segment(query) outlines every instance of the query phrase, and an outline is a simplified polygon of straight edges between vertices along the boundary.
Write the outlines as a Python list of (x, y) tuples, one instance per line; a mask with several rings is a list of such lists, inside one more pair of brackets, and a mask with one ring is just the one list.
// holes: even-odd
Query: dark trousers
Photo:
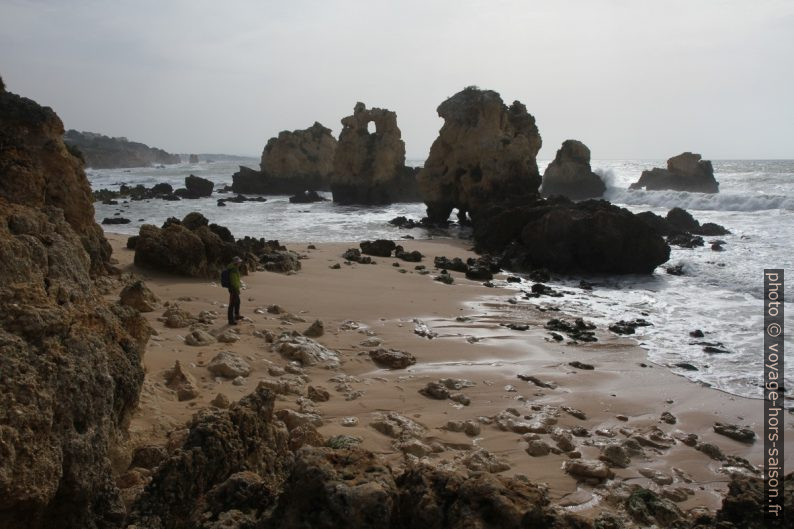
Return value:
[(239, 292), (229, 289), (230, 299), (229, 297), (228, 312), (228, 321), (230, 324), (235, 323), (240, 316), (240, 296)]

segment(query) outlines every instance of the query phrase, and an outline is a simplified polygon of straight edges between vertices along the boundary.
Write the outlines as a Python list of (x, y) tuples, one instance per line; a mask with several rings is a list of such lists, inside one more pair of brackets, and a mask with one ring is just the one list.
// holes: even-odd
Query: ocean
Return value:
[[(669, 275), (660, 266), (652, 276), (609, 276), (556, 278), (548, 284), (567, 293), (563, 298), (540, 298), (526, 302), (557, 306), (603, 326), (621, 320), (643, 317), (654, 325), (638, 328), (634, 338), (648, 351), (649, 359), (693, 380), (742, 396), (761, 398), (763, 367), (763, 272), (765, 268), (794, 269), (794, 160), (721, 160), (712, 162), (721, 192), (711, 195), (684, 192), (627, 190), (643, 170), (667, 165), (664, 160), (595, 160), (590, 164), (607, 182), (606, 200), (635, 212), (650, 211), (664, 216), (674, 206), (685, 208), (700, 222), (716, 222), (733, 233), (717, 238), (726, 242), (723, 252), (712, 251), (708, 242), (718, 237), (704, 237), (707, 244), (702, 248), (686, 249), (673, 246), (669, 264), (683, 264), (684, 276)], [(418, 239), (467, 236), (466, 230), (428, 232), (424, 229), (401, 230), (388, 224), (389, 220), (400, 215), (419, 220), (425, 214), (423, 204), (397, 204), (375, 207), (338, 206), (330, 202), (291, 205), (285, 196), (267, 196), (267, 202), (228, 203), (225, 207), (217, 207), (217, 199), (229, 195), (214, 194), (212, 198), (172, 202), (160, 200), (132, 201), (113, 206), (95, 203), (97, 223), (108, 217), (121, 216), (131, 219), (132, 223), (104, 226), (108, 232), (135, 234), (143, 223), (160, 225), (169, 217), (180, 217), (197, 210), (215, 223), (228, 227), (238, 237), (251, 236), (296, 243), (355, 241), (378, 238), (398, 239), (409, 234)], [(149, 168), (86, 171), (93, 189), (117, 189), (122, 184), (151, 186), (162, 181), (181, 188), (189, 173), (212, 180), (218, 187), (229, 183), (239, 164), (257, 168), (259, 159), (244, 158)], [(719, 343), (729, 353), (717, 354), (703, 352), (702, 342)], [(794, 379), (794, 366), (790, 361), (786, 367), (786, 388)], [(592, 292), (577, 288), (581, 278), (595, 284)], [(685, 371), (673, 365), (683, 362), (695, 365), (698, 371)], [(693, 339), (688, 334), (698, 328), (706, 334), (703, 339)], [(551, 160), (539, 160), (541, 174)], [(792, 303), (786, 302), (785, 311), (792, 315)], [(422, 160), (408, 160), (409, 165), (421, 165)], [(529, 283), (512, 287), (528, 289)]]

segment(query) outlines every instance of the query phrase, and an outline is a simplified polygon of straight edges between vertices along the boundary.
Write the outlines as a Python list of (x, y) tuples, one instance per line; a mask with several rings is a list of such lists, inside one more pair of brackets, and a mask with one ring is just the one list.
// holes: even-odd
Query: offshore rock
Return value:
[(310, 190), (330, 190), (330, 180), (337, 143), (330, 130), (317, 122), (307, 129), (280, 132), (278, 136), (268, 140), (262, 154), (259, 171), (241, 166), (239, 171), (233, 175), (232, 190), (237, 193), (254, 194), (298, 195)]
[[(360, 102), (355, 105), (353, 114), (342, 119), (343, 127), (334, 157), (331, 187), (334, 202), (345, 204), (387, 204), (397, 202), (419, 201), (420, 197), (416, 180), (416, 171), (405, 166), (405, 145), (401, 138), (401, 132), (397, 125), (397, 117), (395, 112), (378, 108), (368, 109)], [(375, 125), (375, 133), (368, 132), (368, 125), (372, 121)]]
[(525, 197), (484, 208), (473, 218), (475, 247), (478, 252), (501, 253), (503, 267), (530, 269), (545, 268), (553, 272), (640, 273), (652, 273), (655, 268), (669, 259), (670, 249), (661, 236), (630, 211), (602, 201), (591, 200), (573, 203), (563, 197), (544, 199)]
[(444, 119), (444, 124), (430, 150), (430, 154), (418, 177), (429, 220), (438, 223), (446, 222), (453, 209), (458, 208), (460, 218), (491, 203), (518, 195), (537, 194), (541, 181), (537, 166), (536, 157), (542, 143), (534, 118), (520, 102), (516, 101), (508, 108), (497, 92), (469, 87), (446, 100), (437, 109), (439, 116)]
[(562, 195), (572, 200), (582, 200), (592, 198), (600, 198), (605, 191), (606, 187), (600, 176), (593, 172), (590, 165), (590, 149), (581, 142), (576, 140), (566, 140), (556, 154), (555, 158), (545, 170), (542, 182), (542, 192), (543, 196)]
[(700, 154), (694, 154), (690, 152), (686, 152), (667, 160), (667, 169), (655, 168), (648, 171), (643, 171), (639, 180), (631, 185), (629, 189), (668, 190), (709, 193), (718, 193), (719, 185), (714, 176), (711, 161), (702, 160)]

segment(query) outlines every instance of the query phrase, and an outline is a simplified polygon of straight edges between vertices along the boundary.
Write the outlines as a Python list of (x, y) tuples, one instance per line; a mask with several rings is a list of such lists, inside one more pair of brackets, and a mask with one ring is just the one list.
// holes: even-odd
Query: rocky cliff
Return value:
[(280, 132), (278, 136), (270, 139), (263, 150), (259, 171), (240, 166), (240, 171), (233, 176), (232, 190), (239, 193), (254, 194), (292, 194), (302, 193), (308, 190), (330, 190), (330, 174), (333, 168), (333, 161), (337, 143), (330, 130), (316, 121), (312, 126), (306, 129)]
[(668, 190), (710, 193), (718, 193), (720, 184), (715, 179), (711, 162), (707, 160), (702, 160), (700, 154), (694, 154), (690, 152), (686, 152), (667, 160), (667, 169), (655, 168), (648, 171), (643, 171), (639, 180), (631, 185), (629, 189)]
[[(401, 132), (397, 125), (397, 117), (395, 112), (378, 108), (368, 109), (360, 102), (355, 105), (353, 114), (342, 119), (342, 129), (334, 158), (331, 185), (334, 201), (343, 204), (386, 204), (396, 202), (418, 201), (420, 196), (416, 180), (416, 171), (405, 166), (405, 145), (401, 138)], [(375, 128), (374, 132), (368, 132), (368, 123), (374, 123)]]
[(144, 167), (157, 164), (179, 164), (181, 160), (179, 154), (171, 154), (161, 149), (148, 146), (142, 143), (130, 141), (122, 137), (114, 138), (91, 132), (81, 132), (74, 130), (69, 130), (63, 139), (70, 148), (76, 148), (84, 159), (86, 166), (94, 168), (117, 168)]
[(111, 455), (137, 403), (143, 378), (141, 359), (150, 332), (147, 324), (134, 309), (105, 302), (94, 280), (105, 271), (111, 251), (94, 221), (90, 190), (80, 160), (70, 154), (62, 139), (63, 124), (52, 110), (0, 88), (0, 526), (26, 529), (51, 528), (100, 528), (120, 526), (125, 517), (123, 502), (111, 476)]
[(517, 101), (507, 108), (497, 92), (469, 87), (449, 98), (438, 107), (437, 112), (445, 122), (431, 147), (430, 154), (418, 177), (429, 220), (436, 222), (445, 222), (454, 208), (458, 208), (460, 218), (479, 207), (516, 195), (537, 194), (541, 181), (536, 162), (536, 156), (542, 143), (534, 117), (528, 113), (525, 106)]
[(591, 154), (589, 148), (581, 142), (576, 140), (565, 140), (556, 154), (555, 158), (545, 170), (542, 182), (542, 192), (543, 196), (562, 195), (572, 200), (582, 200), (590, 198), (600, 198), (606, 189), (605, 185), (600, 176), (593, 172), (590, 165)]

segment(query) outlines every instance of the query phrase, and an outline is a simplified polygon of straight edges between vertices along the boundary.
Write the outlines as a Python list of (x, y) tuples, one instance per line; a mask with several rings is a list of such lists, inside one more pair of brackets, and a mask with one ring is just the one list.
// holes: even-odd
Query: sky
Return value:
[(259, 156), (267, 140), (282, 130), (304, 129), (317, 120), (339, 135), (341, 118), (352, 113), (355, 102), (396, 111), (409, 159), (425, 159), (443, 121), (435, 111), (442, 101), (470, 84), (499, 92), (506, 104), (519, 99), (536, 119), (544, 143), (538, 158), (550, 159), (566, 138), (578, 139), (590, 147), (593, 159), (664, 159), (684, 151), (698, 152), (708, 159), (794, 158), (794, 2), (790, 0), (540, 0), (291, 0), (287, 1), (123, 0), (0, 0), (0, 73), (8, 89), (54, 108), (68, 128), (125, 137), (178, 153), (222, 153)]

